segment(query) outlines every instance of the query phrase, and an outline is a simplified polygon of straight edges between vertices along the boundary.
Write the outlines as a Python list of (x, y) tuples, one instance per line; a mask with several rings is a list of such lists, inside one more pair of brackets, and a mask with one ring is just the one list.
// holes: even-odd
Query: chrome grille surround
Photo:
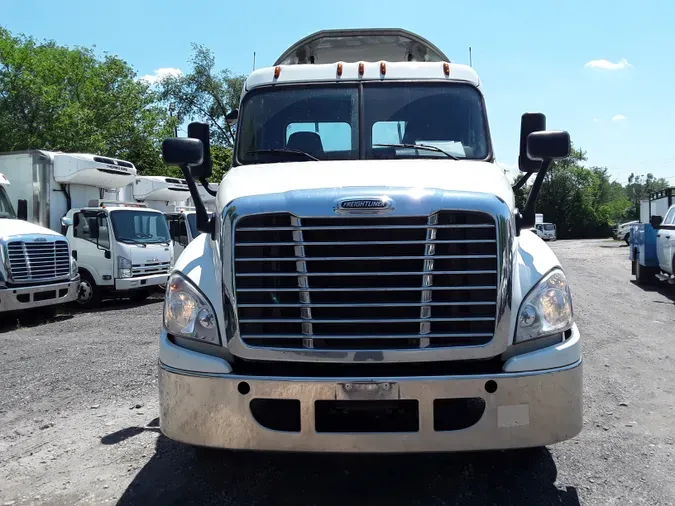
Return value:
[[(510, 309), (514, 224), (509, 206), (494, 195), (462, 192), (370, 187), (320, 190), (299, 190), (285, 193), (240, 198), (230, 203), (219, 217), (218, 237), (222, 262), (223, 294), (234, 310), (224, 309), (234, 320), (232, 335), (227, 336), (227, 346), (232, 354), (244, 359), (309, 362), (317, 361), (336, 362), (415, 362), (492, 358), (506, 350), (509, 340)], [(315, 267), (308, 270), (307, 264), (313, 260), (304, 250), (317, 244), (306, 237), (309, 224), (335, 220), (364, 219), (363, 213), (350, 215), (336, 214), (336, 202), (346, 198), (372, 198), (375, 194), (392, 199), (393, 205), (386, 210), (369, 212), (370, 220), (382, 218), (382, 223), (393, 218), (397, 222), (391, 227), (400, 231), (402, 221), (424, 219), (422, 223), (408, 227), (424, 230), (424, 235), (415, 243), (420, 252), (413, 255), (416, 259), (423, 257), (422, 271), (391, 274), (382, 278), (411, 275), (419, 280), (419, 286), (411, 287), (420, 297), (414, 304), (406, 303), (405, 308), (416, 307), (419, 313), (400, 322), (417, 326), (404, 346), (392, 346), (392, 340), (380, 341), (383, 345), (374, 344), (370, 338), (380, 339), (385, 336), (349, 333), (350, 345), (341, 348), (314, 342), (322, 337), (315, 327), (325, 324), (344, 324), (343, 320), (329, 321), (314, 314), (321, 306), (312, 302), (311, 279), (318, 274)], [(433, 264), (440, 258), (434, 255), (436, 247), (444, 243), (435, 236), (443, 224), (438, 222), (439, 216), (454, 214), (489, 214), (496, 255), (494, 261), (495, 288), (492, 300), (492, 313), (483, 315), (491, 328), (480, 336), (470, 335), (471, 341), (437, 344), (433, 330), (438, 320), (449, 321), (447, 317), (436, 319), (431, 316), (436, 304), (434, 294), (449, 290), (448, 285), (433, 285), (433, 276), (440, 274)], [(250, 317), (240, 319), (241, 309), (247, 307), (237, 294), (235, 248), (235, 229), (247, 226), (244, 218), (271, 214), (287, 215), (291, 221), (286, 228), (289, 234), (288, 247), (292, 249), (291, 259), (295, 261), (295, 269), (286, 273), (289, 279), (298, 284), (286, 287), (296, 296), (294, 303), (288, 305), (298, 311), (298, 317), (292, 321), (301, 329), (301, 339), (283, 346), (271, 346), (267, 343), (257, 343), (241, 333), (242, 325), (253, 323)], [(332, 289), (331, 292), (341, 291), (359, 292), (357, 287)], [(411, 241), (395, 241), (407, 248)], [(352, 322), (366, 324), (391, 323), (376, 321), (370, 322)], [(334, 243), (342, 243), (337, 235)], [(368, 346), (358, 346), (369, 340)], [(396, 339), (408, 338), (397, 334)], [(387, 286), (378, 289), (387, 292)]]
[(148, 262), (144, 264), (132, 264), (132, 278), (134, 278), (152, 275), (164, 274), (168, 274), (170, 267), (170, 262)]
[(3, 269), (6, 273), (7, 281), (17, 285), (48, 282), (70, 279), (71, 269), (70, 248), (66, 239), (60, 236), (55, 236), (35, 234), (24, 234), (5, 238), (0, 245), (1, 260)]

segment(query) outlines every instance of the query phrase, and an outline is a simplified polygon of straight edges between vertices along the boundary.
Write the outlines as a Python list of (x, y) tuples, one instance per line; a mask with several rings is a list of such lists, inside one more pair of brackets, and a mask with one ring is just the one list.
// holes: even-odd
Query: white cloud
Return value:
[(626, 120), (626, 117), (623, 115), (619, 114), (612, 116), (612, 121), (617, 122)]
[(592, 60), (586, 63), (584, 67), (604, 70), (622, 70), (633, 66), (628, 63), (627, 59), (623, 58), (615, 63), (605, 59), (600, 59)]
[(161, 81), (167, 77), (177, 77), (183, 75), (183, 73), (180, 69), (176, 68), (160, 68), (155, 70), (153, 74), (146, 74), (139, 79), (151, 85), (153, 85)]
[(593, 122), (597, 123), (603, 121), (599, 118), (593, 118)]

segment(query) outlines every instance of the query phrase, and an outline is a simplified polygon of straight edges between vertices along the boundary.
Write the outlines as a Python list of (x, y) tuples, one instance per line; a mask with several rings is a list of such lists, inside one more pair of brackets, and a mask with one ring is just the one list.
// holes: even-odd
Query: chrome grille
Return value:
[(241, 340), (250, 346), (270, 348), (363, 349), (377, 350), (484, 345), (494, 337), (498, 276), (495, 220), (489, 215), (477, 212), (443, 211), (428, 216), (406, 217), (357, 217), (303, 218), (284, 213), (247, 216), (238, 220), (235, 231), (235, 286)]
[(12, 241), (7, 244), (7, 250), (9, 263), (10, 279), (16, 283), (37, 282), (68, 278), (70, 273), (70, 259), (68, 243), (64, 240), (38, 242), (34, 241)]
[(132, 277), (139, 277), (151, 275), (162, 274), (168, 274), (170, 267), (170, 263), (168, 262), (161, 263), (155, 262), (149, 262), (151, 263), (139, 264), (132, 264)]

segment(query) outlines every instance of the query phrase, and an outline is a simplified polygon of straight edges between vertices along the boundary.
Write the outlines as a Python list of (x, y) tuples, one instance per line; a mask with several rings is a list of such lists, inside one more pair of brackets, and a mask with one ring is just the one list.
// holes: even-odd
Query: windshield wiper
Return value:
[(127, 242), (135, 244), (144, 244), (144, 242), (131, 238), (118, 238), (118, 241), (123, 242)]
[(264, 154), (262, 153), (274, 154), (299, 155), (303, 156), (311, 160), (319, 161), (319, 159), (308, 153), (304, 151), (296, 149), (278, 148), (273, 149), (261, 149), (249, 151), (245, 154)]
[(448, 158), (455, 160), (460, 160), (457, 156), (451, 154), (437, 147), (432, 145), (420, 144), (402, 144), (373, 144), (373, 147), (385, 147), (404, 148), (417, 149), (438, 152), (443, 154)]

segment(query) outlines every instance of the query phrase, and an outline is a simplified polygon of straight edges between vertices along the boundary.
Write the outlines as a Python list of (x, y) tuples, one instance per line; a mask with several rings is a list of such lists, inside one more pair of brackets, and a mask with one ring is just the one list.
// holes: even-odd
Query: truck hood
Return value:
[(17, 236), (31, 234), (37, 234), (51, 236), (59, 236), (63, 237), (62, 235), (51, 230), (25, 221), (16, 219), (10, 219), (0, 218), (0, 239), (7, 239), (13, 236)]
[(279, 193), (295, 190), (305, 190), (356, 187), (405, 188), (417, 188), (484, 193), (495, 195), (514, 208), (514, 200), (511, 184), (501, 168), (493, 163), (477, 161), (459, 161), (438, 159), (416, 160), (364, 160), (344, 161), (296, 162), (239, 166), (231, 169), (223, 179), (218, 192), (218, 207), (222, 208), (234, 200), (241, 197)]

